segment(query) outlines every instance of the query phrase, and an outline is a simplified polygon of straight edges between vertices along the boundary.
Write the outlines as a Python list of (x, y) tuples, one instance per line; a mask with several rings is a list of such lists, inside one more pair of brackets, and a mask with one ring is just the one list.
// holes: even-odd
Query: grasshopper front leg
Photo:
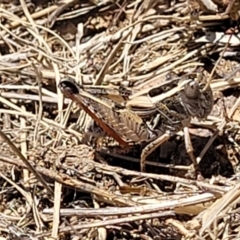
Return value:
[(145, 165), (146, 157), (151, 154), (154, 150), (165, 142), (169, 140), (170, 136), (171, 136), (169, 131), (168, 131), (153, 141), (151, 142), (143, 148), (140, 159), (140, 168), (143, 173), (145, 170)]

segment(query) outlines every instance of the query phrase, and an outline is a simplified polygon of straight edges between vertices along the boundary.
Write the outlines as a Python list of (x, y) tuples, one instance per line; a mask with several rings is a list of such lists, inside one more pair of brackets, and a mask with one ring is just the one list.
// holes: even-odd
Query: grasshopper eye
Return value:
[(77, 94), (79, 93), (79, 90), (74, 80), (70, 79), (64, 79), (62, 80), (61, 80), (58, 86), (64, 95), (67, 97), (70, 95)]

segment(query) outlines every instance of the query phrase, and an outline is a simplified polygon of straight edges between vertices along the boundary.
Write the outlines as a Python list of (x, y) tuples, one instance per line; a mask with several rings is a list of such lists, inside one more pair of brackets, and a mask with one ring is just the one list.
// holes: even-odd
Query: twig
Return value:
[(5, 142), (9, 145), (12, 150), (23, 162), (27, 167), (35, 176), (43, 185), (51, 196), (53, 196), (53, 192), (52, 190), (42, 177), (28, 161), (22, 154), (18, 149), (4, 133), (0, 130), (0, 135)]
[(43, 111), (42, 94), (42, 90), (41, 77), (39, 72), (34, 63), (33, 62), (31, 63), (36, 73), (36, 79), (38, 84), (39, 92), (38, 90), (39, 96), (39, 106), (37, 118), (35, 127), (34, 132), (34, 147), (36, 147), (37, 146), (38, 136), (39, 138), (38, 134), (38, 130), (40, 122), (42, 118)]

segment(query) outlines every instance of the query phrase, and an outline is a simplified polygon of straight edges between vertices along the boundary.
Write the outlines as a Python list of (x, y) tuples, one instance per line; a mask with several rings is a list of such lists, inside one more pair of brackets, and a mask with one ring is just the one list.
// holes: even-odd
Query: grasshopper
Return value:
[[(118, 88), (114, 86), (108, 87), (104, 86), (84, 86), (84, 90), (90, 94), (96, 96), (104, 101), (108, 100), (113, 102), (119, 106), (120, 105), (127, 108), (145, 120), (156, 116), (158, 112), (161, 116), (161, 125), (174, 125), (174, 115), (176, 119), (175, 123), (181, 123), (176, 120), (183, 120), (190, 116), (202, 119), (208, 116), (211, 111), (213, 104), (212, 90), (209, 87), (205, 93), (201, 93), (205, 85), (195, 80), (191, 80), (194, 76), (185, 76), (182, 78), (171, 73), (171, 75), (168, 74), (166, 79), (161, 79), (161, 82), (154, 82), (158, 85), (148, 87), (148, 83), (141, 85), (141, 90), (137, 89), (127, 89), (122, 87)], [(183, 86), (187, 81), (190, 84), (185, 85), (184, 90), (180, 92), (179, 82), (181, 86), (181, 81)]]
[(112, 137), (123, 147), (129, 146), (129, 142), (139, 142), (143, 141), (153, 138), (154, 132), (149, 129), (145, 124), (143, 120), (137, 115), (127, 109), (123, 109), (116, 107), (116, 103), (107, 99), (102, 100), (89, 93), (80, 85), (79, 85), (71, 79), (65, 79), (60, 82), (59, 86), (64, 96), (71, 99), (79, 105), (86, 113), (90, 115), (93, 119), (106, 133), (108, 135)]
[[(116, 88), (92, 87), (85, 87), (76, 83), (73, 79), (64, 79), (58, 84), (64, 96), (71, 99), (79, 105), (103, 130), (106, 134), (112, 137), (123, 147), (127, 147), (133, 144), (138, 144), (147, 143), (141, 154), (140, 165), (141, 171), (145, 171), (145, 159), (151, 152), (167, 140), (184, 126), (189, 123), (191, 117), (205, 118), (211, 111), (213, 104), (212, 90), (209, 87), (205, 92), (201, 92), (203, 86), (196, 81), (191, 79), (184, 80), (172, 85), (174, 81), (170, 81), (146, 91), (145, 95), (139, 94), (127, 89), (120, 90)], [(146, 123), (146, 119), (149, 118), (149, 114), (154, 116), (159, 115), (160, 117), (156, 126), (152, 128)], [(133, 108), (137, 98), (143, 100), (143, 105)], [(119, 91), (125, 93), (119, 95)]]

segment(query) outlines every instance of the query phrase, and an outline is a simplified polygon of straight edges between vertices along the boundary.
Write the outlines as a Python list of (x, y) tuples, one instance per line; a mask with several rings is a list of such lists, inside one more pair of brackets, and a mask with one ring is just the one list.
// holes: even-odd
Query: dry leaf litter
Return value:
[[(1, 184), (0, 205), (0, 239), (101, 239), (240, 239), (240, 226), (239, 201), (240, 197), (239, 168), (239, 122), (240, 116), (239, 101), (240, 68), (238, 51), (240, 45), (239, 20), (240, 5), (238, 0), (219, 0), (153, 1), (149, 0), (131, 1), (99, 1), (95, 0), (85, 1), (64, 0), (60, 1), (30, 0), (0, 0), (0, 117), (1, 131), (0, 180)], [(185, 150), (183, 136), (181, 132), (171, 139), (147, 159), (147, 171), (142, 174), (139, 170), (139, 151), (138, 147), (129, 155), (103, 151), (111, 147), (106, 144), (102, 151), (95, 145), (83, 141), (83, 133), (90, 120), (75, 104), (64, 98), (56, 86), (63, 77), (71, 77), (86, 85), (123, 85), (139, 89), (146, 83), (148, 87), (172, 71), (178, 74), (198, 72), (210, 83), (214, 93), (214, 109), (206, 121), (193, 121), (190, 130), (195, 155), (199, 160), (199, 167), (202, 177), (191, 178), (188, 174), (191, 162)], [(203, 148), (207, 150), (205, 155), (201, 158)]]

